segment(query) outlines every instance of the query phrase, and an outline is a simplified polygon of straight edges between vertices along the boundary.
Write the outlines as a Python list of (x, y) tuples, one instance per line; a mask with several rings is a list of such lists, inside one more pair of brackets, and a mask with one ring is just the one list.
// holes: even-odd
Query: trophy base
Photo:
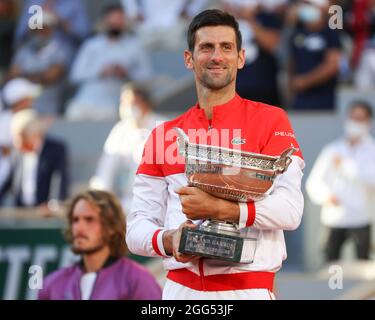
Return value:
[(256, 240), (251, 238), (245, 238), (240, 236), (238, 231), (238, 235), (204, 230), (206, 228), (183, 228), (179, 248), (179, 252), (186, 254), (194, 255), (231, 262), (242, 263), (251, 263), (253, 260), (255, 252)]

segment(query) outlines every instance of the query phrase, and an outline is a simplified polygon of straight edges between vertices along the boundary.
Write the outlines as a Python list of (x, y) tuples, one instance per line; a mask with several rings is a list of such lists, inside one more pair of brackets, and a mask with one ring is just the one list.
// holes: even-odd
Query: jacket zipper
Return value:
[(211, 143), (211, 130), (213, 129), (212, 120), (213, 119), (208, 119), (208, 127), (207, 144), (210, 145), (211, 145), (212, 141)]

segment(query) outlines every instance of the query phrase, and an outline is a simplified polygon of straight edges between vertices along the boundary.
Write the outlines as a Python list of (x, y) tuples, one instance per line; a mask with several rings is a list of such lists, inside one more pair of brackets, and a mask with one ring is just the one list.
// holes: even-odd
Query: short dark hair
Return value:
[(125, 84), (122, 88), (122, 93), (126, 91), (130, 91), (135, 95), (139, 97), (152, 108), (153, 108), (154, 102), (152, 95), (150, 91), (149, 87), (144, 84), (140, 83), (132, 82), (134, 83), (129, 83)]
[(114, 12), (115, 11), (120, 11), (124, 13), (124, 8), (119, 4), (109, 4), (103, 8), (101, 13), (101, 17), (105, 17), (106, 16), (110, 13)]
[(209, 26), (228, 26), (234, 29), (236, 36), (237, 51), (241, 50), (242, 44), (242, 38), (238, 23), (234, 17), (228, 13), (218, 9), (209, 9), (202, 12), (195, 16), (189, 26), (187, 36), (187, 41), (189, 50), (193, 52), (196, 38), (196, 32), (201, 28)]
[(357, 100), (357, 101), (352, 102), (349, 109), (349, 113), (351, 113), (354, 109), (359, 107), (363, 109), (367, 114), (368, 118), (371, 119), (373, 118), (373, 110), (370, 104), (365, 101), (361, 100)]
[(132, 86), (132, 90), (134, 94), (138, 96), (145, 102), (149, 105), (151, 106), (153, 105), (153, 101), (149, 90), (145, 87), (140, 85), (135, 84)]

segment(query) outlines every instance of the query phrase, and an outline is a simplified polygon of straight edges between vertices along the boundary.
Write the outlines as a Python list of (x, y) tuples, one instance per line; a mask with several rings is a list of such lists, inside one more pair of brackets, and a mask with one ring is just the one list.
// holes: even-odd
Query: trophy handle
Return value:
[(274, 169), (276, 173), (277, 174), (281, 174), (285, 172), (289, 166), (292, 161), (291, 156), (291, 155), (299, 149), (295, 148), (294, 146), (283, 151), (279, 157), (275, 162), (274, 165)]
[(176, 140), (178, 148), (180, 155), (184, 156), (184, 158), (187, 154), (187, 150), (189, 142), (189, 139), (187, 135), (184, 131), (183, 129), (176, 127), (172, 128), (176, 131), (177, 135), (177, 140)]

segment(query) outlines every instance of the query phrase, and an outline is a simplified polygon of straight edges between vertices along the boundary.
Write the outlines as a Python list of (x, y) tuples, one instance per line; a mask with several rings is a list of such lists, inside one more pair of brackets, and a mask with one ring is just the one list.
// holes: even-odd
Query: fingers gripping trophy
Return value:
[[(236, 149), (190, 143), (187, 134), (180, 128), (175, 128), (178, 136), (177, 141), (179, 153), (185, 158), (185, 173), (189, 186), (197, 187), (214, 196), (223, 199), (242, 202), (254, 201), (264, 199), (271, 190), (275, 178), (286, 171), (291, 161), (291, 156), (297, 149), (292, 147), (287, 149), (278, 157), (241, 151)], [(256, 247), (256, 239), (251, 238), (241, 235), (237, 225), (231, 222), (207, 219), (196, 228), (183, 227), (179, 245), (179, 253), (194, 255), (240, 263), (252, 263)]]

